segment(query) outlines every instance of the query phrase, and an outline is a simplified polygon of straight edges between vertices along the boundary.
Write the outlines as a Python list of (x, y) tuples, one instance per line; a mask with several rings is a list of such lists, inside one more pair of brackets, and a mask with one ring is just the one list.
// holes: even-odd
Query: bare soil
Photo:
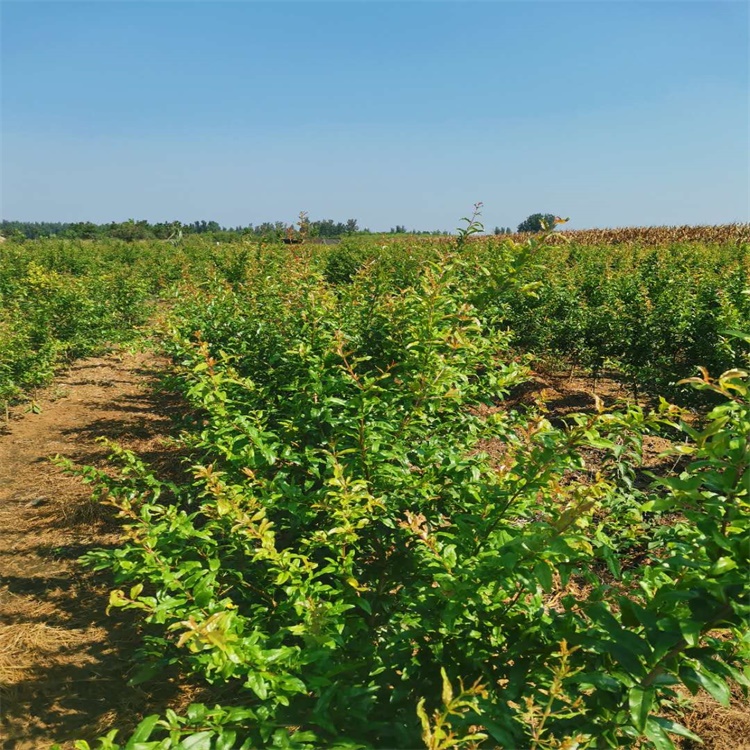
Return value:
[(65, 475), (48, 460), (57, 453), (81, 464), (105, 466), (107, 449), (95, 440), (102, 435), (136, 451), (155, 465), (179, 464), (179, 457), (161, 438), (169, 434), (174, 400), (153, 390), (155, 375), (165, 364), (153, 354), (117, 354), (80, 361), (35, 398), (33, 411), (20, 406), (11, 412), (10, 421), (0, 428), (0, 748), (19, 750), (46, 748), (53, 742), (67, 743), (75, 738), (92, 738), (116, 724), (128, 727), (141, 715), (188, 702), (190, 689), (173, 680), (148, 690), (127, 685), (132, 653), (139, 643), (137, 631), (121, 612), (105, 615), (110, 581), (83, 568), (77, 559), (88, 550), (118, 544), (117, 523), (90, 500), (90, 488), (77, 478)]

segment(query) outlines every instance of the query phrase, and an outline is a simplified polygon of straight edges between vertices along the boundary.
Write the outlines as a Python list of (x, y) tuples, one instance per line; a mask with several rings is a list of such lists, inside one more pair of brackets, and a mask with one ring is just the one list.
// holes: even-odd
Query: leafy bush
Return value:
[[(567, 428), (555, 428), (540, 410), (517, 411), (503, 406), (505, 396), (528, 376), (525, 366), (511, 357), (502, 323), (508, 296), (531, 293), (517, 263), (520, 247), (510, 243), (505, 260), (486, 266), (469, 250), (422, 263), (413, 284), (398, 289), (372, 265), (334, 286), (314, 256), (291, 255), (260, 258), (243, 285), (212, 284), (177, 308), (170, 348), (179, 369), (175, 381), (196, 412), (195, 426), (184, 438), (195, 458), (194, 483), (179, 487), (162, 480), (130, 452), (114, 450), (123, 471), (120, 479), (89, 469), (85, 477), (102, 485), (126, 524), (126, 545), (88, 555), (92, 566), (113, 571), (118, 587), (110, 606), (141, 611), (146, 635), (135, 680), (157, 675), (168, 662), (235, 691), (242, 716), (193, 736), (184, 746), (249, 747), (475, 747), (671, 747), (669, 735), (693, 736), (667, 715), (679, 683), (728, 701), (728, 680), (747, 685), (750, 522), (747, 490), (750, 425), (747, 374), (736, 370), (695, 384), (722, 399), (701, 431), (675, 421), (672, 407), (648, 416), (638, 408), (573, 417)], [(680, 430), (693, 440), (680, 450), (692, 460), (682, 473), (643, 491), (635, 480), (643, 433), (664, 428)], [(144, 742), (157, 730), (174, 745), (183, 734), (179, 718), (171, 715), (162, 726), (152, 717), (141, 730)]]
[[(609, 249), (603, 253), (599, 248), (574, 245), (549, 251), (540, 250), (536, 259), (545, 268), (544, 279), (533, 298), (506, 292), (508, 322), (520, 347), (547, 357), (556, 355), (597, 373), (609, 366), (623, 373), (635, 389), (682, 399), (691, 396), (675, 384), (691, 373), (696, 361), (717, 373), (750, 362), (747, 344), (722, 334), (726, 329), (750, 328), (750, 267), (746, 245), (725, 244), (721, 246), (673, 245), (662, 250), (629, 245)], [(524, 269), (523, 274), (528, 281), (537, 281), (541, 275), (538, 269)]]
[(132, 336), (134, 328), (145, 321), (149, 311), (147, 285), (140, 279), (129, 278), (124, 274), (75, 276), (45, 269), (32, 259), (21, 274), (13, 277), (8, 274), (0, 288), (0, 401), (9, 401), (29, 389), (46, 383), (61, 362), (92, 353), (105, 342), (114, 342)]

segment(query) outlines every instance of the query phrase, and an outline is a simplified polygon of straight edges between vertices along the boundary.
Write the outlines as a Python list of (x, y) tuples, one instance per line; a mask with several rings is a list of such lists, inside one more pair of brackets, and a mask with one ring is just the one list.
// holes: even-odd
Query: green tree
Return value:
[(76, 222), (78, 223), (71, 224), (61, 233), (63, 236), (75, 239), (96, 239), (99, 235), (99, 227), (95, 224), (91, 222)]
[(542, 231), (545, 227), (549, 228), (554, 226), (555, 222), (555, 218), (554, 214), (548, 214), (536, 213), (529, 216), (522, 222), (518, 225), (517, 232), (537, 232)]
[(149, 223), (145, 220), (140, 220), (136, 222), (133, 218), (120, 223), (113, 222), (107, 226), (105, 231), (108, 236), (127, 241), (131, 241), (149, 239), (153, 237)]

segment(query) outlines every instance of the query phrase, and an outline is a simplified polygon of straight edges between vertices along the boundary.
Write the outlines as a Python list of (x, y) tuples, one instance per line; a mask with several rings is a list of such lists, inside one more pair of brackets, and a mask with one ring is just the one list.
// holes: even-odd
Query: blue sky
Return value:
[(314, 218), (355, 219), (376, 231), (403, 223), (412, 229), (453, 229), (475, 201), (483, 201), (486, 227), (514, 225), (536, 210), (571, 216), (571, 227), (750, 221), (748, 125), (748, 3), (721, 0), (676, 2), (356, 2), (43, 2), (2, 0), (2, 219), (74, 221), (213, 219), (228, 226), (271, 220), (293, 221), (302, 209)]

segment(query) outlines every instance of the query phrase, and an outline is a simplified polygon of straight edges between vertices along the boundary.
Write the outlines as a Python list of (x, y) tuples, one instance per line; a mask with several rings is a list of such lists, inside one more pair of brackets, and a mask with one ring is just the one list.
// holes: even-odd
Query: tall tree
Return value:
[(536, 213), (529, 216), (522, 222), (518, 225), (517, 232), (537, 232), (542, 231), (546, 228), (553, 228), (555, 224), (555, 214), (548, 214)]

